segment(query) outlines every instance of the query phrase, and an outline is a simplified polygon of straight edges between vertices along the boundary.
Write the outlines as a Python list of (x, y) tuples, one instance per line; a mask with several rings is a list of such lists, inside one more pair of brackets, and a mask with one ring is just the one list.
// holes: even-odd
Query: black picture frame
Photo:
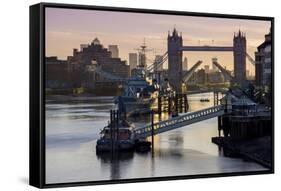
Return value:
[[(130, 183), (137, 182), (161, 181), (184, 179), (203, 178), (220, 177), (249, 175), (268, 174), (274, 173), (274, 18), (272, 17), (256, 16), (223, 14), (186, 12), (182, 11), (160, 10), (127, 8), (80, 5), (68, 4), (46, 3), (41, 3), (30, 6), (30, 83), (30, 129), (29, 140), (30, 144), (29, 181), (30, 185), (40, 188), (48, 188), (72, 186), (99, 185), (102, 184)], [(213, 174), (197, 175), (174, 176), (146, 178), (128, 179), (114, 180), (98, 181), (80, 182), (68, 183), (46, 184), (45, 179), (45, 99), (44, 89), (45, 87), (44, 81), (45, 77), (45, 69), (44, 65), (45, 59), (45, 9), (50, 7), (54, 8), (77, 9), (125, 12), (140, 13), (147, 13), (171, 15), (196, 16), (204, 17), (225, 18), (271, 21), (272, 37), (272, 73), (271, 79), (272, 83), (272, 129), (272, 168), (268, 170), (264, 171), (237, 172)]]

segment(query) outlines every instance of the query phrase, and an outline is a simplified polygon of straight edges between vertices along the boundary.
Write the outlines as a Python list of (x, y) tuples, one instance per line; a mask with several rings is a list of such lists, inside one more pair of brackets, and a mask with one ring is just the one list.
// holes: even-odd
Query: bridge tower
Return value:
[(168, 33), (168, 48), (167, 46), (168, 52), (168, 75), (169, 81), (172, 86), (177, 92), (181, 92), (182, 80), (182, 51), (179, 49), (183, 46), (183, 42), (181, 34), (179, 35), (177, 30), (174, 27), (172, 34)]
[(234, 77), (236, 82), (242, 86), (244, 86), (246, 82), (246, 38), (244, 33), (243, 33), (239, 30), (240, 31), (236, 34), (234, 34), (233, 43), (234, 64)]

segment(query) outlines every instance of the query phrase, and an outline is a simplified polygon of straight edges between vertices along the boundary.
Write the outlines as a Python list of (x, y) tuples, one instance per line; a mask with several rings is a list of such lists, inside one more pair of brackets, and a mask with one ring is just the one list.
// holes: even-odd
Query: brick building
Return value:
[[(73, 49), (73, 55), (69, 57), (68, 58), (68, 63), (72, 65), (80, 65), (82, 68), (93, 63), (93, 62), (97, 63), (97, 65), (101, 67), (102, 70), (111, 74), (115, 76), (118, 76), (122, 78), (126, 78), (129, 77), (130, 72), (130, 68), (126, 63), (126, 61), (122, 61), (120, 58), (116, 58), (112, 57), (112, 53), (107, 49), (103, 47), (103, 46), (97, 38), (96, 38), (92, 41), (93, 42), (86, 47), (85, 47), (80, 51), (76, 50), (78, 49)], [(107, 80), (108, 80), (97, 74), (94, 80), (100, 81)]]

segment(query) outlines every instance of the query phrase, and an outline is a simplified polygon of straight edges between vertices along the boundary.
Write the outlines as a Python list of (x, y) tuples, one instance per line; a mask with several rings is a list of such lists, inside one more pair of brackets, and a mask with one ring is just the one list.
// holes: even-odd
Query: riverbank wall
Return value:
[[(245, 116), (236, 114), (229, 114), (219, 117), (218, 118), (218, 125), (219, 137), (212, 137), (212, 142), (218, 145), (222, 149), (225, 156), (230, 157), (240, 158), (256, 162), (270, 169), (272, 168), (272, 133), (273, 131), (272, 126), (272, 122), (270, 112), (259, 112), (261, 113), (250, 114)], [(222, 135), (221, 131), (223, 132), (223, 137)]]

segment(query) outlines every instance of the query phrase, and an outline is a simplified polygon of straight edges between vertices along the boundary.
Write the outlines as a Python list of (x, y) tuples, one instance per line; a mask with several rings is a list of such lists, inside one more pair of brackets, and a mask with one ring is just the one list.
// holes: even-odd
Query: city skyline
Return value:
[[(88, 44), (96, 37), (100, 40), (104, 47), (108, 48), (108, 45), (118, 45), (120, 58), (129, 62), (129, 53), (137, 52), (137, 48), (143, 43), (145, 37), (147, 47), (155, 50), (148, 53), (149, 60), (153, 60), (153, 55), (160, 55), (166, 53), (168, 31), (172, 31), (175, 26), (178, 31), (182, 33), (184, 45), (232, 45), (233, 36), (239, 29), (245, 33), (247, 38), (247, 52), (253, 57), (257, 47), (264, 39), (264, 35), (269, 32), (270, 22), (268, 21), (245, 20), (239, 19), (213, 18), (204, 17), (182, 16), (119, 12), (68, 9), (56, 8), (46, 8), (46, 56), (57, 56), (61, 59), (66, 59), (66, 57), (72, 55), (73, 48), (79, 48), (81, 44)], [(189, 68), (199, 60), (203, 60), (204, 64), (211, 65), (211, 57), (217, 57), (222, 65), (231, 70), (233, 69), (233, 53), (215, 52), (189, 52), (183, 54), (188, 58)], [(247, 69), (253, 74), (254, 67), (247, 63)]]

